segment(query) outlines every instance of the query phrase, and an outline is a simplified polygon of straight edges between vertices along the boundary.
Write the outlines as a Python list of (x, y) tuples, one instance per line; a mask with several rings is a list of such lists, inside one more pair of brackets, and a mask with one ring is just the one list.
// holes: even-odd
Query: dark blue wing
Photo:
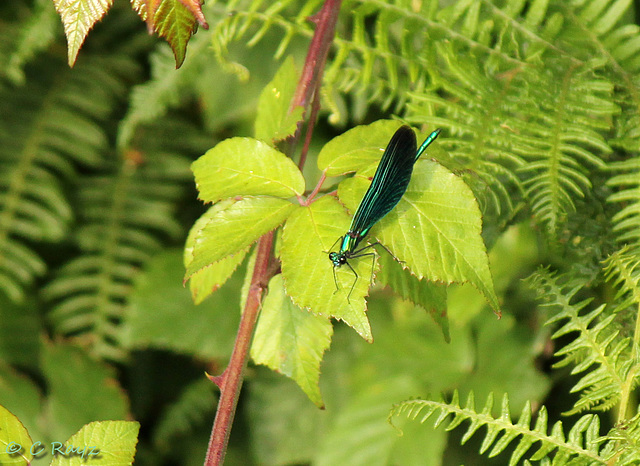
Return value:
[(394, 134), (385, 150), (369, 188), (365, 194), (353, 218), (350, 229), (351, 236), (365, 237), (370, 228), (396, 206), (405, 192), (410, 181), (416, 157), (417, 146), (415, 132), (408, 126), (402, 126)]

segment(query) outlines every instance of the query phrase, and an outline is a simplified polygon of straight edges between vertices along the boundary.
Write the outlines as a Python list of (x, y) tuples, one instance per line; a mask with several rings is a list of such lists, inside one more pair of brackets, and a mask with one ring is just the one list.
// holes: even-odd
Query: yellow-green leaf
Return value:
[(385, 149), (396, 130), (401, 126), (403, 122), (392, 120), (380, 120), (368, 125), (358, 126), (334, 138), (323, 147), (318, 157), (318, 167), (322, 170), (326, 170), (328, 176), (337, 176), (356, 171), (374, 162), (379, 161)]
[(302, 120), (303, 106), (298, 106), (290, 111), (291, 103), (295, 93), (299, 77), (292, 56), (289, 56), (283, 63), (271, 82), (266, 85), (260, 96), (255, 127), (255, 137), (269, 143), (285, 139), (295, 133), (298, 121)]
[(89, 31), (104, 15), (111, 6), (114, 0), (53, 0), (56, 9), (61, 17), (68, 45), (68, 62), (71, 67), (75, 63), (78, 53)]
[(420, 280), (383, 250), (380, 257), (381, 267), (378, 278), (380, 282), (390, 287), (403, 298), (408, 300), (424, 308), (441, 329), (446, 342), (450, 342), (449, 322), (447, 316), (447, 289), (446, 285), (424, 279)]
[(31, 464), (33, 457), (30, 450), (33, 443), (26, 429), (17, 417), (0, 404), (0, 465), (6, 465), (25, 466)]
[(224, 204), (222, 208), (208, 211), (205, 215), (208, 219), (205, 225), (196, 236), (193, 248), (193, 258), (187, 267), (185, 278), (189, 278), (196, 272), (217, 262), (226, 257), (243, 251), (266, 233), (273, 230), (283, 223), (288, 216), (294, 211), (295, 205), (285, 200), (267, 197), (247, 197), (236, 201), (234, 200)]
[(282, 276), (277, 275), (270, 280), (268, 292), (264, 300), (251, 347), (251, 357), (256, 363), (265, 365), (293, 379), (302, 389), (315, 405), (322, 408), (323, 404), (319, 388), (320, 366), (323, 355), (330, 345), (333, 328), (330, 320), (326, 317), (319, 316), (297, 307), (284, 292)]
[[(418, 278), (447, 283), (456, 283), (470, 282), (481, 291), (494, 311), (499, 314), (499, 303), (495, 293), (486, 250), (482, 237), (482, 218), (476, 199), (464, 181), (433, 161), (420, 159), (415, 166), (411, 181), (405, 194), (397, 206), (372, 229), (371, 233), (393, 253), (394, 257), (404, 262)], [(341, 182), (338, 193), (340, 198), (353, 212), (357, 206), (370, 183), (369, 179), (378, 164), (373, 164), (354, 177)]]
[[(207, 297), (225, 283), (239, 265), (244, 259), (249, 249), (248, 246), (246, 249), (235, 254), (222, 259), (195, 273), (189, 278), (189, 284), (193, 300), (195, 304), (199, 304)], [(213, 206), (195, 222), (189, 233), (186, 243), (183, 256), (184, 266), (187, 267), (193, 259), (193, 249), (197, 236), (214, 214), (234, 202), (230, 200), (220, 202)]]
[[(342, 206), (331, 196), (325, 196), (307, 207), (297, 209), (289, 218), (283, 229), (281, 253), (282, 271), (286, 291), (296, 305), (306, 308), (319, 315), (330, 316), (342, 320), (355, 330), (366, 340), (372, 341), (371, 329), (367, 318), (365, 297), (368, 293), (373, 263), (375, 269), (377, 262), (373, 256), (354, 259), (349, 262), (359, 276), (357, 282), (353, 273), (345, 266), (335, 269), (339, 288), (336, 293), (333, 265), (328, 257), (328, 252), (337, 239), (348, 230), (350, 219)], [(347, 299), (353, 285), (351, 296)]]
[(200, 200), (207, 202), (216, 202), (221, 199), (234, 196), (255, 195), (273, 196), (283, 198), (289, 198), (303, 193), (305, 188), (305, 181), (300, 171), (291, 159), (261, 140), (237, 137), (224, 140), (208, 151), (191, 165), (195, 178)]
[(54, 457), (51, 466), (83, 466), (90, 464), (97, 466), (124, 466), (133, 464), (140, 425), (138, 422), (128, 421), (102, 421), (98, 422), (92, 422), (84, 426), (65, 443)]

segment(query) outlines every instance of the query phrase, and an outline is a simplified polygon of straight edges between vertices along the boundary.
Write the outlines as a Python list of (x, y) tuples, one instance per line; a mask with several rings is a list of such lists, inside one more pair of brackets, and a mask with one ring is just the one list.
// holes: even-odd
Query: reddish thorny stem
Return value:
[[(274, 235), (272, 231), (259, 238), (256, 261), (248, 295), (229, 365), (220, 376), (210, 378), (221, 389), (220, 398), (206, 456), (205, 466), (218, 466), (223, 464), (232, 424), (241, 388), (252, 336), (259, 312), (263, 293), (269, 281), (278, 271), (279, 267), (274, 266), (272, 252)], [(302, 106), (306, 111), (311, 102), (315, 102), (310, 119), (299, 165), (302, 169), (306, 159), (306, 152), (319, 106), (318, 94), (326, 61), (333, 39), (340, 6), (342, 0), (326, 0), (320, 11), (310, 19), (316, 24), (316, 30), (310, 45), (301, 77), (290, 107)], [(291, 156), (301, 136), (298, 130), (289, 147)]]

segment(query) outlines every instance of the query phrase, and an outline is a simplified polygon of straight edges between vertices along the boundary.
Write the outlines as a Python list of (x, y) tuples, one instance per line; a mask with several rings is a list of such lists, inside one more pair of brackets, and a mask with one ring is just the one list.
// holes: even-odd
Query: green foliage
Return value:
[[(640, 370), (639, 209), (640, 91), (640, 29), (631, 0), (344, 0), (321, 91), (321, 110), (304, 171), (284, 154), (302, 112), (289, 106), (297, 85), (299, 68), (316, 26), (309, 19), (322, 6), (321, 0), (208, 0), (202, 7), (210, 28), (191, 37), (197, 17), (186, 10), (199, 2), (159, 1), (149, 21), (178, 47), (154, 46), (129, 2), (96, 2), (110, 11), (88, 36), (72, 72), (63, 65), (101, 14), (76, 1), (88, 22), (69, 23), (74, 6), (67, 1), (64, 12), (72, 47), (65, 46), (60, 20), (50, 0), (0, 2), (0, 400), (21, 421), (33, 441), (63, 441), (90, 421), (132, 418), (141, 422), (146, 433), (137, 448), (136, 464), (202, 464), (216, 393), (202, 373), (219, 374), (227, 363), (254, 267), (256, 239), (275, 228), (275, 276), (265, 291), (252, 351), (253, 361), (271, 368), (249, 366), (227, 458), (228, 464), (493, 464), (638, 464), (640, 459), (637, 393)], [(345, 267), (336, 271), (337, 290), (327, 252), (345, 231), (384, 147), (401, 121), (381, 120), (391, 112), (428, 134), (437, 126), (444, 130), (417, 165), (409, 191), (394, 211), (372, 229), (369, 239), (389, 248), (350, 262), (360, 277), (347, 301), (355, 277)], [(29, 445), (15, 417), (2, 413), (2, 431)], [(393, 421), (405, 434), (401, 437), (384, 421), (392, 404), (412, 399), (393, 410)], [(188, 164), (204, 153), (192, 166), (201, 199), (214, 204), (204, 211), (195, 191)], [(326, 122), (354, 128), (331, 140)], [(414, 400), (428, 393), (443, 393), (443, 399)], [(487, 308), (504, 311), (502, 321), (494, 320)], [(132, 6), (144, 17), (145, 3), (135, 0)], [(498, 412), (492, 410), (493, 398), (505, 400)], [(456, 393), (470, 393), (463, 407)], [(183, 288), (185, 263), (190, 290)], [(473, 397), (488, 401), (476, 408)]]
[(192, 431), (194, 427), (206, 421), (213, 411), (212, 409), (215, 405), (215, 398), (212, 385), (208, 379), (202, 378), (186, 387), (180, 395), (179, 399), (162, 414), (162, 419), (160, 420), (154, 433), (154, 443), (158, 445), (161, 449), (167, 451), (171, 450), (172, 439), (181, 434), (187, 434)]
[(607, 182), (609, 186), (620, 189), (609, 197), (609, 202), (618, 202), (623, 203), (622, 209), (614, 215), (612, 219), (614, 231), (619, 232), (618, 240), (623, 242), (627, 241), (632, 242), (640, 238), (640, 224), (639, 209), (640, 195), (639, 160), (637, 158), (612, 163), (611, 168), (616, 173), (622, 170), (622, 173), (611, 177)]
[(547, 271), (541, 271), (531, 277), (529, 286), (537, 291), (544, 305), (553, 308), (553, 315), (546, 324), (563, 323), (554, 333), (551, 338), (557, 338), (577, 332), (577, 336), (572, 342), (555, 353), (561, 359), (556, 364), (556, 368), (573, 364), (572, 373), (581, 373), (592, 369), (574, 385), (572, 391), (579, 392), (581, 396), (569, 413), (579, 412), (588, 409), (608, 410), (618, 403), (622, 392), (622, 385), (629, 368), (628, 350), (630, 339), (622, 336), (612, 323), (615, 318), (615, 314), (603, 315), (604, 304), (586, 313), (581, 313), (590, 303), (592, 299), (586, 299), (576, 303), (571, 302), (575, 295), (585, 284), (577, 279), (562, 283), (567, 277), (555, 277)]
[(324, 352), (329, 348), (333, 331), (330, 321), (322, 317), (303, 310), (294, 305), (284, 291), (281, 275), (276, 275), (269, 284), (269, 295), (264, 299), (263, 307), (251, 347), (251, 357), (256, 363), (265, 365), (297, 381), (310, 399), (320, 407), (324, 406), (319, 388), (320, 366)]
[(70, 335), (77, 335), (88, 332), (92, 334), (94, 354), (120, 360), (124, 355), (119, 349), (119, 330), (130, 288), (137, 271), (161, 246), (162, 237), (176, 237), (183, 231), (173, 216), (175, 202), (183, 193), (182, 183), (187, 175), (187, 161), (180, 156), (158, 153), (152, 155), (153, 163), (138, 159), (143, 154), (131, 152), (107, 174), (87, 177), (79, 187), (79, 212), (85, 227), (78, 232), (76, 240), (82, 255), (65, 263), (44, 290), (44, 298), (53, 302), (50, 318), (59, 333)]
[[(132, 287), (128, 310), (123, 318), (122, 346), (130, 350), (142, 350), (150, 348), (169, 350), (180, 354), (193, 355), (203, 359), (224, 359), (230, 356), (240, 315), (236, 310), (240, 308), (240, 298), (235, 290), (242, 281), (239, 276), (244, 271), (242, 267), (233, 277), (231, 271), (224, 277), (225, 281), (229, 279), (231, 286), (226, 286), (219, 289), (213, 287), (206, 289), (207, 296), (216, 291), (211, 298), (196, 307), (182, 283), (184, 273), (180, 251), (175, 248), (156, 255), (146, 263), (144, 273), (137, 277)], [(172, 330), (169, 334), (165, 331), (169, 326)], [(203, 289), (199, 297), (205, 294), (203, 283)], [(214, 267), (204, 270), (205, 273)]]
[(540, 443), (538, 449), (527, 455), (531, 461), (540, 461), (545, 459), (555, 465), (578, 464), (603, 464), (609, 455), (611, 447), (600, 449), (599, 418), (595, 415), (586, 415), (580, 418), (569, 431), (566, 437), (561, 422), (556, 422), (548, 433), (548, 416), (544, 406), (539, 410), (533, 428), (531, 426), (532, 417), (530, 404), (525, 404), (516, 423), (512, 423), (508, 397), (503, 397), (499, 417), (494, 417), (492, 413), (494, 402), (493, 396), (489, 396), (481, 412), (477, 412), (473, 391), (467, 398), (465, 405), (461, 408), (458, 394), (456, 390), (450, 402), (441, 401), (408, 401), (397, 406), (391, 411), (390, 418), (401, 415), (424, 422), (432, 416), (436, 416), (435, 425), (437, 427), (446, 421), (445, 430), (452, 430), (468, 419), (470, 422), (462, 439), (463, 443), (467, 441), (482, 427), (486, 427), (486, 432), (479, 453), (487, 452), (489, 457), (494, 457), (503, 452), (513, 442), (517, 439), (517, 445), (510, 456), (508, 465), (516, 465), (534, 444)]
[(122, 57), (96, 58), (77, 68), (75, 73), (60, 68), (60, 63), (54, 60), (45, 60), (33, 68), (29, 84), (19, 88), (8, 87), (3, 90), (0, 102), (3, 131), (0, 135), (0, 188), (2, 195), (0, 199), (0, 288), (14, 300), (21, 300), (36, 277), (44, 274), (46, 265), (32, 245), (39, 242), (54, 243), (64, 239), (73, 217), (71, 205), (64, 192), (63, 183), (71, 180), (79, 167), (90, 167), (100, 163), (108, 142), (103, 126), (124, 91), (124, 76), (136, 72), (130, 61)]
[(55, 466), (69, 464), (80, 459), (84, 462), (91, 460), (98, 465), (121, 464), (133, 464), (134, 455), (138, 432), (140, 427), (139, 423), (128, 421), (114, 421), (92, 422), (84, 426), (65, 442), (53, 442), (49, 445), (44, 445), (39, 441), (34, 442), (18, 418), (5, 408), (0, 405), (0, 423), (3, 427), (3, 434), (0, 443), (3, 447), (0, 453), (0, 459), (3, 464), (31, 464), (35, 456), (41, 458), (51, 454), (53, 458), (50, 464)]
[(255, 138), (269, 142), (283, 140), (295, 133), (298, 123), (302, 118), (304, 107), (298, 106), (294, 109), (290, 108), (299, 78), (292, 56), (288, 56), (274, 78), (261, 94), (256, 117), (255, 132)]
[(54, 41), (59, 19), (53, 6), (51, 0), (37, 0), (34, 5), (34, 10), (32, 15), (28, 16), (25, 22), (15, 36), (15, 43), (12, 48), (11, 52), (8, 56), (6, 66), (2, 66), (2, 73), (8, 78), (16, 84), (24, 84), (26, 79), (23, 68), (25, 64), (32, 60), (37, 53), (45, 49)]

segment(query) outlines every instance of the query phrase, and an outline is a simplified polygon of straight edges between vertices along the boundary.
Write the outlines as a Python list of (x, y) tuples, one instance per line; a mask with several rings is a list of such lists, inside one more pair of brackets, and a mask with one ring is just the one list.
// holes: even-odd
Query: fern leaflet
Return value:
[(527, 279), (529, 287), (536, 290), (543, 306), (552, 310), (554, 314), (547, 321), (547, 325), (562, 323), (561, 327), (553, 333), (552, 338), (557, 339), (562, 336), (577, 334), (574, 340), (566, 346), (557, 351), (555, 355), (562, 358), (554, 367), (561, 367), (573, 364), (572, 374), (577, 374), (587, 371), (573, 388), (573, 392), (581, 392), (580, 397), (568, 414), (579, 412), (588, 409), (608, 410), (618, 403), (623, 392), (624, 381), (630, 368), (630, 359), (629, 351), (630, 339), (619, 335), (619, 331), (613, 323), (616, 315), (604, 313), (605, 304), (587, 312), (583, 312), (592, 300), (586, 299), (572, 304), (573, 299), (585, 284), (579, 279), (570, 279), (564, 275), (557, 276), (542, 268)]
[(161, 248), (163, 239), (177, 237), (183, 232), (181, 226), (174, 217), (175, 204), (183, 194), (185, 181), (189, 178), (188, 160), (180, 156), (151, 151), (143, 153), (131, 151), (113, 172), (86, 178), (80, 190), (82, 227), (77, 237), (77, 243), (83, 254), (65, 264), (43, 291), (45, 299), (54, 302), (49, 316), (57, 331), (65, 335), (84, 338), (93, 353), (100, 357), (119, 360), (125, 356), (120, 346), (119, 335), (122, 315), (125, 310), (133, 280), (150, 256)]
[(28, 86), (5, 89), (0, 97), (0, 117), (2, 130), (0, 137), (0, 289), (14, 300), (20, 300), (35, 278), (45, 273), (45, 265), (34, 246), (37, 242), (55, 243), (63, 239), (72, 218), (72, 210), (62, 188), (62, 181), (73, 178), (77, 166), (94, 166), (101, 163), (103, 152), (108, 145), (107, 136), (102, 126), (125, 90), (123, 74), (131, 70), (131, 62), (126, 59), (115, 57), (85, 59), (74, 71), (67, 70), (61, 63), (44, 58), (31, 72)]
[(598, 416), (590, 414), (580, 418), (565, 437), (562, 422), (556, 422), (548, 434), (548, 416), (544, 405), (539, 411), (533, 429), (531, 425), (532, 418), (530, 403), (525, 405), (516, 423), (512, 423), (507, 394), (503, 398), (499, 417), (493, 417), (492, 412), (494, 403), (493, 394), (490, 394), (481, 412), (477, 412), (473, 392), (469, 393), (464, 408), (460, 404), (458, 392), (454, 391), (452, 400), (448, 403), (443, 400), (417, 400), (407, 401), (395, 406), (389, 416), (390, 421), (394, 416), (403, 415), (423, 423), (432, 416), (436, 416), (435, 426), (444, 425), (447, 431), (453, 430), (466, 420), (471, 421), (462, 438), (462, 444), (466, 443), (483, 425), (487, 430), (480, 449), (481, 454), (488, 453), (488, 457), (494, 457), (506, 450), (509, 445), (516, 442), (509, 460), (509, 465), (516, 465), (535, 444), (540, 444), (537, 450), (527, 455), (531, 461), (551, 460), (550, 464), (558, 465), (579, 464), (604, 464), (603, 454), (608, 454), (609, 447), (598, 451), (602, 440), (599, 433), (600, 425)]

